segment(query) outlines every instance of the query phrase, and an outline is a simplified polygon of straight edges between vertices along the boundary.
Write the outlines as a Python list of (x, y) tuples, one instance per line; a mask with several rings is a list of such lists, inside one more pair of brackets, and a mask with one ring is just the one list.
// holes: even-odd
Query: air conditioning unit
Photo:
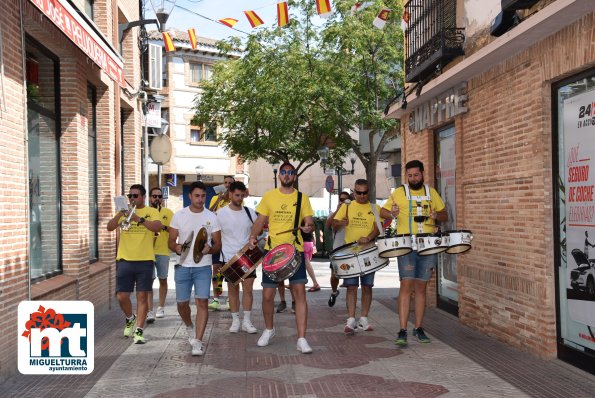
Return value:
[(149, 43), (149, 66), (148, 64), (149, 81), (148, 88), (154, 90), (160, 90), (163, 88), (162, 83), (162, 46), (154, 44)]

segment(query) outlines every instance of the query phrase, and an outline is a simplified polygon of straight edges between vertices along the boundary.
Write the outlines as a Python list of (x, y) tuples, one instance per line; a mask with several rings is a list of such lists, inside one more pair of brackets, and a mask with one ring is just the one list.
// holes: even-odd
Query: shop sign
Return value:
[(455, 116), (467, 112), (467, 83), (463, 82), (417, 107), (409, 114), (409, 129), (411, 133), (414, 133), (437, 126), (446, 122)]
[(69, 4), (67, 0), (29, 0), (45, 15), (76, 45), (107, 74), (110, 78), (116, 82), (122, 87), (126, 87), (123, 70), (123, 62), (112, 48), (108, 46), (85, 20), (78, 13), (74, 7)]

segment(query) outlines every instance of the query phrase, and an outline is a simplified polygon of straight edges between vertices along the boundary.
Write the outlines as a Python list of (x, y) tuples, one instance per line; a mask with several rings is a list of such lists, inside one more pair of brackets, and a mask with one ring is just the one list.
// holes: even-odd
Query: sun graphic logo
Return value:
[(21, 374), (90, 374), (94, 368), (94, 308), (92, 303), (87, 301), (24, 301), (19, 304), (18, 311), (18, 368)]

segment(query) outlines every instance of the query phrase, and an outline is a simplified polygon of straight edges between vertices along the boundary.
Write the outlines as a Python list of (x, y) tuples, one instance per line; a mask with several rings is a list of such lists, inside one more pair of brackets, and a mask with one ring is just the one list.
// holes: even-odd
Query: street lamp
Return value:
[(166, 30), (165, 27), (168, 19), (171, 13), (176, 2), (176, 0), (150, 0), (153, 9), (155, 13), (156, 17), (159, 22), (160, 31), (162, 32)]
[(201, 176), (202, 178), (201, 170), (202, 172), (203, 166), (201, 165), (199, 165), (195, 167), (196, 173), (196, 177), (197, 181), (201, 181)]
[(280, 163), (278, 161), (274, 161), (276, 162), (272, 163), (273, 170), (274, 176), (274, 187), (277, 188), (277, 174)]
[[(340, 166), (335, 169), (334, 174), (336, 174), (338, 178), (338, 186), (337, 188), (339, 195), (342, 191), (342, 175), (353, 175), (355, 170), (354, 166), (356, 161), (356, 154), (351, 148), (348, 152), (348, 156), (351, 164), (351, 170), (347, 170)], [(328, 147), (324, 146), (317, 150), (324, 171), (326, 171), (326, 165), (329, 155), (330, 151)]]

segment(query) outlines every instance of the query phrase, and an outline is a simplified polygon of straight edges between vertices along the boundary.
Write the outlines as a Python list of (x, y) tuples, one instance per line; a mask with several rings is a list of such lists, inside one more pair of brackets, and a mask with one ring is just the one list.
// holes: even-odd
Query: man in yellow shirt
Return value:
[(148, 292), (148, 308), (147, 323), (155, 322), (155, 318), (164, 318), (164, 309), (168, 288), (167, 280), (168, 276), (169, 264), (171, 251), (168, 247), (168, 237), (169, 239), (168, 227), (173, 216), (173, 211), (163, 206), (163, 195), (162, 191), (158, 186), (151, 189), (150, 201), (151, 207), (156, 209), (159, 213), (160, 220), (162, 224), (162, 230), (156, 236), (154, 242), (155, 264), (153, 280), (157, 277), (159, 281), (159, 305), (156, 312), (153, 311), (153, 291)]
[[(269, 236), (265, 249), (270, 250), (282, 244), (288, 243), (293, 245), (299, 254), (300, 258), (300, 266), (293, 276), (289, 278), (290, 288), (295, 304), (297, 336), (297, 349), (305, 354), (313, 352), (305, 338), (307, 326), (307, 317), (308, 311), (306, 299), (305, 285), (307, 280), (302, 238), (298, 228), (291, 233), (281, 233), (300, 225), (303, 220), (307, 224), (313, 224), (313, 211), (308, 196), (301, 194), (301, 204), (298, 206), (298, 191), (293, 187), (297, 177), (295, 167), (289, 163), (283, 163), (279, 169), (278, 177), (281, 185), (279, 188), (266, 192), (256, 209), (258, 216), (252, 227), (249, 243), (253, 248), (257, 243), (257, 237), (263, 229), (264, 225), (268, 222)], [(261, 347), (268, 345), (270, 340), (275, 334), (273, 322), (274, 314), (274, 299), (278, 283), (272, 280), (263, 271), (262, 276), (262, 306), (265, 323), (265, 329), (257, 343)], [(296, 224), (295, 221), (299, 206)]]
[[(374, 241), (379, 234), (376, 219), (380, 211), (380, 206), (370, 203), (368, 197), (368, 182), (364, 179), (357, 179), (354, 186), (355, 202), (340, 207), (334, 217), (332, 225), (335, 230), (345, 228), (345, 244), (356, 242), (360, 244), (367, 244)], [(372, 288), (374, 284), (375, 271), (369, 274), (344, 279), (344, 284), (347, 288), (347, 294), (346, 301), (348, 313), (348, 319), (344, 330), (345, 334), (353, 334), (357, 326), (355, 317), (358, 287), (361, 279), (362, 294), (361, 299), (361, 316), (359, 320), (359, 327), (366, 331), (374, 330), (367, 319), (372, 300)]]
[[(132, 333), (136, 322), (137, 327), (134, 333), (134, 343), (142, 345), (145, 341), (143, 331), (148, 309), (147, 302), (148, 291), (152, 291), (152, 284), (153, 270), (155, 258), (153, 249), (154, 233), (159, 232), (162, 227), (157, 210), (153, 208), (145, 206), (146, 190), (141, 184), (135, 184), (130, 187), (128, 196), (131, 206), (137, 206), (130, 219), (130, 228), (126, 230), (121, 230), (119, 243), (116, 258), (116, 293), (119, 304), (126, 317), (124, 336), (129, 337)], [(111, 232), (118, 228), (129, 216), (124, 212), (120, 211), (107, 223), (107, 230)], [(134, 290), (136, 284), (137, 314), (133, 313), (130, 293)]]
[[(436, 229), (436, 222), (444, 222), (448, 220), (448, 215), (444, 203), (436, 190), (424, 184), (424, 164), (418, 160), (412, 160), (405, 165), (407, 184), (395, 189), (381, 210), (381, 216), (387, 218), (397, 218), (397, 234), (408, 234), (434, 233)], [(412, 334), (422, 343), (429, 343), (430, 339), (426, 335), (422, 327), (423, 318), (425, 313), (426, 297), (426, 287), (437, 264), (437, 254), (421, 256), (415, 250), (408, 254), (399, 257), (398, 262), (400, 282), (399, 301), (398, 300), (400, 328), (395, 343), (401, 347), (407, 345), (407, 325), (409, 317), (410, 298), (413, 291), (415, 295), (414, 319), (415, 327)]]

